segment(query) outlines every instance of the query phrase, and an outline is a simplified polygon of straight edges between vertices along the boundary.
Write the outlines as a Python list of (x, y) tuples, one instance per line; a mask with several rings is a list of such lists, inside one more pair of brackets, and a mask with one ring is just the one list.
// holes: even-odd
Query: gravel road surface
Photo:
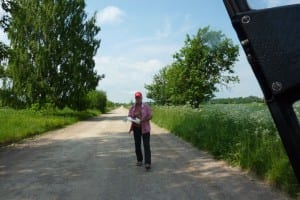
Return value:
[(151, 200), (218, 200), (257, 200), (261, 199), (270, 200), (281, 200), (290, 198), (275, 189), (250, 177), (239, 169), (228, 167), (225, 162), (215, 160), (208, 154), (198, 150), (167, 131), (152, 124), (151, 140), (152, 162), (152, 168), (149, 172), (142, 167), (136, 167), (133, 136), (128, 133), (130, 123), (125, 121), (128, 110), (121, 107), (111, 112), (89, 120), (83, 121), (59, 130), (48, 132), (40, 136), (26, 140), (21, 143), (5, 147), (0, 149), (0, 199), (7, 200), (112, 200), (132, 200), (136, 199)]

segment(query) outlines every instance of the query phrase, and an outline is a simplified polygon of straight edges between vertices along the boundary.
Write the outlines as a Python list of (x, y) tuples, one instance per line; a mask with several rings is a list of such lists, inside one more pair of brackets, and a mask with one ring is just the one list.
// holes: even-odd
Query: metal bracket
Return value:
[(282, 141), (298, 181), (300, 182), (300, 129), (298, 119), (293, 108), (293, 104), (300, 99), (300, 25), (300, 4), (255, 10), (250, 8), (246, 0), (223, 0), (233, 26), (238, 36), (253, 71), (257, 79), (264, 94), (265, 99)]

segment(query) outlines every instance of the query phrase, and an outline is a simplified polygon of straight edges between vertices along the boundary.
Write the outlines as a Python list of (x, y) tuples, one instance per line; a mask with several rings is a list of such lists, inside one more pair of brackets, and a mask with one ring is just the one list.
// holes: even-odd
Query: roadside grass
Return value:
[(191, 143), (198, 148), (209, 152), (218, 159), (226, 160), (230, 164), (234, 166), (238, 166), (253, 173), (259, 178), (264, 180), (286, 192), (293, 197), (297, 197), (300, 191), (300, 187), (294, 174), (276, 128), (267, 107), (263, 104), (255, 103), (249, 104), (226, 104), (202, 105), (199, 110), (184, 106), (180, 107), (168, 106), (153, 106), (153, 122), (167, 129)]
[(30, 137), (34, 135), (40, 134), (47, 131), (63, 127), (81, 120), (89, 118), (100, 114), (100, 112), (95, 110), (80, 111), (74, 111), (67, 108), (62, 110), (50, 109), (43, 110), (37, 111), (33, 109), (20, 110), (8, 109), (4, 108), (0, 110), (0, 146), (5, 145), (12, 143), (17, 142), (25, 138)]

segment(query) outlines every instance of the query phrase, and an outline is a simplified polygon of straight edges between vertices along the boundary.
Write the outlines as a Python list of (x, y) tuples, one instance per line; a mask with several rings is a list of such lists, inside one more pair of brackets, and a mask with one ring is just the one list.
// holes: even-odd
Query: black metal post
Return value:
[(300, 128), (298, 119), (293, 108), (293, 104), (300, 99), (300, 8), (300, 4), (270, 8), (255, 10), (250, 8), (246, 0), (223, 0), (233, 26), (237, 34), (245, 52), (252, 69), (257, 79), (264, 94), (265, 99), (282, 141), (298, 181), (300, 182)]

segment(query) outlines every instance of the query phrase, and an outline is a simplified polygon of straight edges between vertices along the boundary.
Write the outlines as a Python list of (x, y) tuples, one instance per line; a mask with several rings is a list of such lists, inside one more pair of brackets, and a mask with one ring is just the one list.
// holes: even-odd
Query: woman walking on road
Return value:
[(144, 154), (145, 161), (144, 159), (144, 161), (146, 170), (151, 168), (151, 160), (150, 139), (150, 121), (152, 117), (152, 112), (149, 106), (149, 105), (146, 104), (142, 102), (142, 93), (140, 92), (136, 92), (135, 95), (135, 104), (130, 108), (128, 116), (132, 119), (132, 123), (129, 132), (133, 131), (134, 138), (135, 144), (135, 149), (137, 161), (136, 165), (138, 166), (142, 166), (143, 162), (143, 156), (141, 146), (141, 142), (143, 139)]

